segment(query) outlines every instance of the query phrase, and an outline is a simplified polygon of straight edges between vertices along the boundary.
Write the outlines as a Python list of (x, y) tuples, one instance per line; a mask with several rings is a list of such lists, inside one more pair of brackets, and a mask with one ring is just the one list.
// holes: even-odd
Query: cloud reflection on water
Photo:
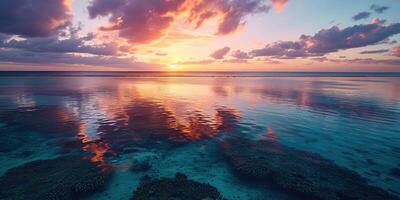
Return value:
[[(0, 88), (0, 95), (10, 97), (9, 104), (22, 108), (12, 109), (0, 114), (5, 122), (21, 125), (29, 129), (52, 134), (60, 132), (67, 133), (72, 137), (79, 138), (81, 144), (67, 146), (78, 147), (85, 151), (93, 153), (92, 160), (96, 162), (104, 162), (113, 157), (132, 152), (139, 151), (143, 148), (161, 147), (169, 148), (190, 142), (214, 138), (223, 133), (243, 133), (237, 129), (245, 127), (241, 125), (244, 112), (248, 109), (254, 109), (261, 105), (283, 105), (307, 108), (311, 112), (319, 113), (357, 119), (390, 122), (400, 119), (397, 111), (392, 109), (388, 104), (395, 104), (398, 84), (392, 84), (393, 90), (388, 89), (383, 91), (379, 82), (369, 81), (335, 80), (325, 81), (302, 78), (292, 79), (256, 78), (250, 79), (242, 78), (240, 82), (227, 78), (163, 78), (159, 79), (147, 78), (130, 79), (126, 78), (87, 78), (80, 78), (50, 79), (49, 82), (42, 83), (33, 78), (25, 81), (14, 88), (18, 93), (10, 96), (9, 89)], [(279, 137), (279, 133), (275, 133), (272, 127), (265, 127), (265, 134), (261, 138), (276, 141)], [(365, 96), (360, 90), (381, 95), (377, 96)], [(43, 97), (52, 97), (51, 102), (43, 102)], [(24, 101), (19, 97), (29, 97), (29, 104)], [(250, 128), (257, 125), (246, 122)], [(44, 106), (50, 103), (58, 106)], [(48, 125), (49, 121), (53, 124)]]

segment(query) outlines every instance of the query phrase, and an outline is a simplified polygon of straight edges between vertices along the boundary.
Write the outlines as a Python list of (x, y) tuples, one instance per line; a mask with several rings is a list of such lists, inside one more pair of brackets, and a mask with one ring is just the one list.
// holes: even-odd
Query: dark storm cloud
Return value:
[(383, 6), (374, 4), (372, 5), (371, 5), (370, 9), (375, 11), (376, 12), (380, 14), (387, 10), (388, 9), (390, 8), (386, 6)]
[(2, 33), (18, 35), (28, 37), (36, 37), (49, 36), (55, 34), (60, 29), (67, 25), (71, 16), (70, 11), (70, 0), (0, 0), (0, 32)]
[(218, 19), (218, 27), (217, 34), (228, 34), (236, 31), (239, 27), (245, 23), (244, 17), (250, 14), (267, 11), (269, 7), (265, 5), (265, 0), (197, 0), (193, 1), (187, 0), (117, 0), (92, 0), (88, 10), (91, 18), (102, 17), (109, 17), (110, 23), (106, 26), (100, 28), (104, 31), (118, 31), (120, 36), (127, 39), (132, 43), (148, 43), (158, 39), (166, 34), (171, 27), (173, 23), (181, 14), (190, 13), (186, 17), (186, 22), (198, 28), (206, 21), (212, 19)]
[(353, 20), (357, 21), (363, 19), (369, 18), (371, 13), (369, 12), (361, 12), (352, 17)]
[(225, 47), (221, 49), (219, 49), (217, 50), (210, 55), (210, 57), (214, 58), (215, 59), (222, 59), (229, 53), (230, 49), (229, 47)]
[(260, 57), (264, 56), (268, 57), (285, 58), (289, 58), (287, 59), (302, 57), (322, 56), (326, 54), (343, 50), (373, 45), (386, 40), (392, 36), (400, 33), (400, 23), (394, 23), (386, 26), (382, 24), (372, 24), (358, 25), (341, 29), (336, 26), (326, 29), (321, 30), (313, 36), (307, 35), (302, 35), (298, 41), (281, 41), (266, 45), (265, 48), (253, 50), (248, 54), (252, 57)]

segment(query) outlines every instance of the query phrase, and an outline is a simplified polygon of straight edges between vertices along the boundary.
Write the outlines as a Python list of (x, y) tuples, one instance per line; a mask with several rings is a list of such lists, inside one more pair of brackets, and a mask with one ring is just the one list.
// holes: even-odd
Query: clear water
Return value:
[[(237, 137), (254, 141), (267, 140), (298, 149), (318, 154), (342, 167), (355, 171), (374, 185), (394, 195), (400, 196), (400, 178), (393, 172), (400, 168), (400, 78), (395, 74), (382, 74), (378, 77), (371, 77), (367, 74), (286, 74), (244, 73), (240, 74), (220, 73), (187, 73), (183, 74), (153, 73), (102, 73), (0, 73), (0, 147), (0, 175), (4, 175), (7, 170), (35, 160), (50, 159), (80, 151), (86, 152), (86, 158), (94, 162), (113, 167), (116, 171), (106, 189), (83, 199), (130, 199), (144, 174), (153, 177), (173, 177), (176, 172), (185, 173), (190, 179), (214, 185), (226, 199), (296, 199), (296, 197), (273, 187), (250, 180), (244, 180), (234, 173), (231, 166), (221, 154), (221, 145), (234, 131)], [(146, 160), (152, 167), (147, 170), (132, 171), (132, 162)]]

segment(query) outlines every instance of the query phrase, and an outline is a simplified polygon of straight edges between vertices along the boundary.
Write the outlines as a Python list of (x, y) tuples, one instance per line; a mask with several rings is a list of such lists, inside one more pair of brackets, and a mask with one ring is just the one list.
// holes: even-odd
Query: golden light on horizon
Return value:
[(179, 66), (176, 64), (170, 64), (169, 63), (168, 68), (172, 70), (177, 68)]

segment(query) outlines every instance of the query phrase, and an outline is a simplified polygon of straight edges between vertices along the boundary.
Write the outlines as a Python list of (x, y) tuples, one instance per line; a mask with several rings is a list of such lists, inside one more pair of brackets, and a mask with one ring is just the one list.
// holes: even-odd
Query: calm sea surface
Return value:
[[(50, 167), (45, 162), (37, 164), (36, 160), (53, 160), (74, 155), (99, 167), (110, 177), (101, 181), (102, 189), (94, 188), (86, 190), (84, 195), (73, 190), (73, 196), (68, 199), (141, 199), (132, 195), (141, 183), (165, 177), (173, 178), (176, 173), (184, 173), (190, 180), (209, 184), (217, 189), (224, 198), (233, 200), (292, 199), (345, 199), (348, 192), (344, 188), (359, 184), (353, 191), (360, 193), (378, 190), (386, 200), (400, 198), (400, 74), (392, 73), (370, 74), (364, 73), (149, 73), (63, 72), (32, 73), (20, 72), (0, 72), (0, 177), (0, 199), (15, 199), (19, 195), (33, 195), (23, 188), (12, 190), (3, 186), (21, 182), (37, 186), (36, 190), (46, 192), (37, 185), (66, 176), (56, 170), (67, 170), (68, 166), (57, 160)], [(332, 196), (320, 197), (328, 192), (332, 192)], [(86, 175), (75, 172), (78, 178)], [(37, 168), (28, 166), (32, 161)], [(16, 169), (18, 173), (7, 173)], [(52, 169), (58, 173), (49, 174)]]

